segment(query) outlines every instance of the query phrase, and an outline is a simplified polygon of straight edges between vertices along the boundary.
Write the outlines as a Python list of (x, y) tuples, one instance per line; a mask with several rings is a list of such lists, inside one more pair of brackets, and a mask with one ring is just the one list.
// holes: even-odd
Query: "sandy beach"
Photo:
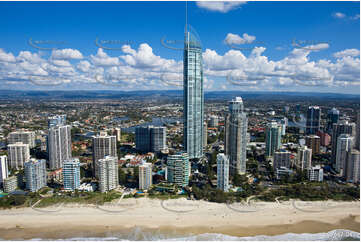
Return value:
[(290, 201), (278, 203), (258, 202), (227, 204), (210, 203), (203, 201), (192, 201), (184, 199), (164, 200), (141, 198), (136, 199), (130, 198), (100, 206), (90, 205), (66, 204), (43, 208), (26, 208), (6, 210), (0, 210), (0, 238), (5, 239), (30, 239), (34, 238), (51, 239), (62, 239), (78, 237), (100, 237), (115, 236), (129, 233), (137, 228), (141, 228), (149, 233), (158, 232), (175, 236), (208, 233), (220, 233), (235, 236), (273, 235), (288, 233), (315, 233), (326, 232), (336, 229), (345, 229), (360, 232), (360, 202), (337, 202), (333, 201), (315, 202)]

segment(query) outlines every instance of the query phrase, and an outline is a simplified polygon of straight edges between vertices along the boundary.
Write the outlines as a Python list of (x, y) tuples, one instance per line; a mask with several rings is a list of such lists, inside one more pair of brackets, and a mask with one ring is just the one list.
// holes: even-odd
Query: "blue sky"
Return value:
[[(181, 49), (185, 22), (185, 2), (0, 2), (0, 79), (5, 89), (117, 89), (122, 90), (153, 89), (179, 89), (182, 78), (182, 53)], [(202, 41), (206, 90), (297, 91), (359, 93), (360, 2), (252, 2), (188, 2), (188, 21), (197, 31)], [(95, 43), (96, 38), (105, 49), (100, 49)], [(170, 48), (166, 48), (161, 42), (161, 38)]]

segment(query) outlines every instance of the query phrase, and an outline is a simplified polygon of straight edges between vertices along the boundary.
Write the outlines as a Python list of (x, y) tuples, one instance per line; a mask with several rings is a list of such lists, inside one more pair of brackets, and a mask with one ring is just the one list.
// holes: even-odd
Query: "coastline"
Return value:
[(98, 208), (96, 206), (73, 204), (66, 204), (59, 211), (53, 210), (58, 206), (36, 209), (28, 208), (5, 210), (0, 210), (0, 237), (5, 240), (28, 239), (62, 239), (94, 237), (114, 237), (132, 240), (145, 240), (149, 237), (160, 234), (166, 238), (173, 238), (210, 233), (214, 233), (240, 237), (260, 235), (277, 235), (289, 233), (316, 233), (327, 232), (337, 229), (342, 229), (360, 232), (360, 202), (336, 202), (332, 201), (318, 202), (305, 202), (297, 201), (297, 203), (287, 202), (278, 203), (254, 202), (250, 204), (237, 204), (229, 205), (213, 203), (202, 201), (191, 201), (184, 199), (178, 199), (162, 201), (155, 199), (140, 198), (136, 199), (132, 198), (111, 203)]

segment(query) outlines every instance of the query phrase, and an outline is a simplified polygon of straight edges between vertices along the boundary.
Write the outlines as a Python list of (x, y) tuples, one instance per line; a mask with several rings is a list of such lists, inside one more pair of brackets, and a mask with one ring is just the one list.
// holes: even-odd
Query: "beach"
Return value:
[(338, 229), (360, 232), (360, 201), (346, 202), (326, 201), (308, 202), (296, 201), (274, 202), (262, 202), (252, 201), (248, 203), (220, 204), (203, 201), (194, 201), (183, 199), (175, 199), (163, 200), (144, 198), (128, 198), (99, 206), (93, 205), (67, 204), (41, 208), (24, 208), (5, 210), (0, 210), (0, 239), (61, 239), (95, 237), (112, 237), (136, 240), (146, 239), (154, 233), (161, 234), (166, 238), (177, 238), (177, 237), (211, 233), (242, 237), (246, 236), (267, 235), (278, 235), (288, 233), (320, 233)]

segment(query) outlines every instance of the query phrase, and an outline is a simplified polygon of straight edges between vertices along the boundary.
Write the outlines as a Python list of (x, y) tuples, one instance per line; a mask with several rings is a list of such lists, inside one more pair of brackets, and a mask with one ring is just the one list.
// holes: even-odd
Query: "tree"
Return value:
[(134, 169), (134, 170), (133, 178), (138, 185), (139, 182), (139, 167), (138, 167)]
[(118, 170), (119, 178), (119, 182), (121, 185), (125, 185), (127, 182), (127, 178), (126, 173), (122, 170), (124, 169), (120, 168)]

